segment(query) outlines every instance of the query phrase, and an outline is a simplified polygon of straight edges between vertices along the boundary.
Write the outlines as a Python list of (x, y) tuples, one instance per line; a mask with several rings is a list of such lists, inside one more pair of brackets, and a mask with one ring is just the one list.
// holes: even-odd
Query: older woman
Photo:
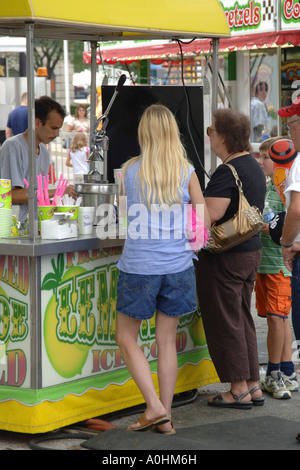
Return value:
[[(210, 354), (221, 382), (232, 384), (230, 390), (222, 394), (208, 399), (208, 404), (212, 406), (246, 409), (263, 404), (262, 393), (258, 386), (259, 374), (258, 354), (255, 327), (250, 309), (253, 288), (261, 258), (261, 245), (259, 234), (223, 253), (214, 255), (207, 250), (201, 250), (196, 267), (198, 297)], [(231, 218), (237, 212), (239, 196), (235, 180), (230, 169), (226, 164), (230, 163), (236, 170), (242, 182), (244, 193), (250, 204), (263, 210), (266, 185), (265, 177), (257, 161), (250, 154), (250, 121), (244, 114), (231, 109), (222, 109), (215, 112), (212, 124), (207, 130), (212, 149), (222, 162), (212, 176), (205, 191), (205, 199), (212, 223), (221, 223)]]

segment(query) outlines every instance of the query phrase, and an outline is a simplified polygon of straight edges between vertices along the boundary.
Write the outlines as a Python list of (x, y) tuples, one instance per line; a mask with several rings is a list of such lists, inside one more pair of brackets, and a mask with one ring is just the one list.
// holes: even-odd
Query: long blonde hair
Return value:
[(70, 151), (75, 152), (76, 150), (80, 150), (85, 147), (87, 147), (88, 142), (87, 140), (87, 136), (86, 134), (82, 132), (79, 132), (74, 135), (70, 148)]
[(137, 175), (140, 182), (140, 187), (143, 199), (149, 208), (156, 203), (170, 205), (182, 202), (182, 194), (181, 185), (183, 180), (187, 178), (188, 174), (189, 164), (184, 146), (181, 141), (179, 129), (174, 116), (170, 110), (163, 105), (157, 104), (149, 107), (145, 110), (140, 121), (138, 129), (138, 139), (142, 154), (127, 161), (123, 167), (122, 176), (122, 181), (129, 166), (141, 158), (141, 163)]

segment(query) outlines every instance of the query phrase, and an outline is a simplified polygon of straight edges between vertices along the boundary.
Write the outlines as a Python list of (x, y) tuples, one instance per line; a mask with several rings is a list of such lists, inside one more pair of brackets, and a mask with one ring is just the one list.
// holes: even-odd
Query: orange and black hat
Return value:
[(291, 116), (296, 115), (300, 116), (300, 97), (299, 97), (290, 105), (282, 108), (278, 110), (278, 115), (281, 117), (287, 117)]
[(272, 161), (278, 164), (283, 164), (281, 165), (287, 164), (294, 160), (297, 156), (297, 152), (292, 141), (288, 139), (281, 139), (279, 140), (274, 142), (271, 146), (269, 150), (269, 154)]

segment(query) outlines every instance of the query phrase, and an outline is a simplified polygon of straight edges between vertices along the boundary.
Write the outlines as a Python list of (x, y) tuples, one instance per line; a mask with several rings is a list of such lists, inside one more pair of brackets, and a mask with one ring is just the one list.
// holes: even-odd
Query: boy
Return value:
[[(261, 388), (272, 394), (274, 398), (281, 399), (291, 398), (291, 391), (298, 391), (298, 384), (292, 357), (292, 332), (288, 316), (291, 308), (291, 296), (290, 273), (284, 265), (281, 247), (272, 240), (269, 234), (269, 223), (262, 228), (261, 239), (263, 249), (261, 265), (258, 271), (255, 288), (256, 298), (256, 306), (258, 315), (267, 318), (268, 328), (267, 342), (268, 354), (268, 362), (265, 380), (260, 383)], [(266, 200), (276, 215), (286, 210), (276, 190), (273, 179), (273, 162), (269, 155), (269, 148), (280, 137), (275, 137), (264, 141), (259, 147), (260, 153), (259, 162), (265, 174), (270, 180), (267, 185)]]

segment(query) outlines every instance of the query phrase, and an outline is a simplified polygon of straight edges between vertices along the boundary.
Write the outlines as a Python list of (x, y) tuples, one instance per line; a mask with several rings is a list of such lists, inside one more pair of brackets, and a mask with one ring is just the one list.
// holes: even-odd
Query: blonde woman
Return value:
[[(139, 156), (131, 159), (123, 166), (121, 194), (127, 197), (128, 229), (123, 252), (118, 264), (119, 272), (117, 292), (117, 316), (116, 339), (127, 367), (144, 398), (147, 408), (138, 421), (130, 426), (129, 430), (139, 431), (151, 428), (163, 434), (175, 434), (175, 429), (171, 419), (171, 407), (177, 376), (176, 332), (179, 317), (197, 310), (195, 276), (193, 262), (194, 254), (187, 246), (181, 215), (189, 202), (195, 207), (204, 209), (204, 221), (208, 228), (210, 223), (200, 185), (194, 169), (187, 159), (185, 151), (180, 139), (179, 129), (172, 113), (163, 105), (152, 105), (143, 113), (138, 130), (138, 136), (141, 152)], [(148, 362), (137, 341), (141, 321), (152, 317), (156, 310), (157, 370), (160, 393), (159, 397), (154, 386)]]
[(89, 169), (89, 165), (87, 160), (89, 153), (89, 148), (87, 145), (87, 138), (86, 134), (81, 132), (75, 135), (68, 153), (66, 161), (66, 166), (73, 168), (74, 183), (84, 183), (84, 175), (88, 173)]

